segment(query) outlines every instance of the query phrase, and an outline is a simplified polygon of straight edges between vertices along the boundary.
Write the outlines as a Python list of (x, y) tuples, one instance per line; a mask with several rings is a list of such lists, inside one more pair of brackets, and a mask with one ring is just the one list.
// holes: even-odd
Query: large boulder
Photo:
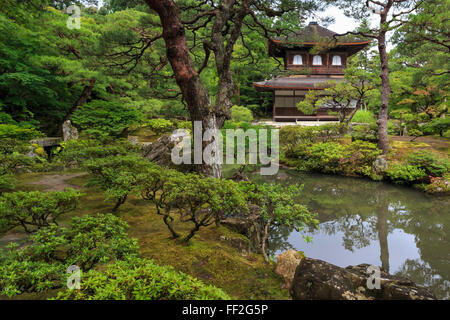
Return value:
[(260, 213), (261, 209), (257, 206), (250, 206), (250, 214), (246, 215), (235, 215), (230, 217), (226, 217), (221, 220), (221, 224), (229, 228), (234, 231), (239, 233), (245, 236), (249, 239), (250, 243), (250, 250), (253, 252), (260, 252), (261, 246), (261, 237), (263, 226), (263, 218)]
[(62, 126), (63, 140), (65, 142), (69, 140), (76, 140), (80, 137), (79, 136), (77, 128), (72, 125), (70, 120), (66, 120), (63, 124)]
[(372, 166), (377, 175), (382, 175), (386, 172), (388, 165), (388, 163), (385, 155), (381, 155), (377, 157), (373, 163)]
[(318, 259), (303, 258), (297, 266), (290, 292), (293, 299), (312, 300), (422, 300), (431, 300), (436, 299), (432, 292), (427, 289), (418, 287), (410, 280), (389, 274), (381, 270), (379, 277), (380, 283), (380, 289), (369, 289), (367, 284), (369, 278), (373, 273), (368, 273), (369, 264), (364, 264), (342, 268)]
[(178, 166), (173, 163), (171, 155), (172, 149), (178, 146), (179, 147), (183, 139), (183, 135), (173, 135), (164, 135), (160, 137), (157, 141), (153, 142), (146, 142), (142, 143), (143, 156), (149, 160), (158, 164), (162, 166), (181, 169), (186, 171), (189, 170), (189, 165), (180, 165)]
[(291, 249), (277, 256), (277, 265), (275, 269), (275, 273), (282, 276), (285, 281), (283, 288), (288, 289), (291, 287), (294, 277), (296, 269), (304, 255), (301, 252)]

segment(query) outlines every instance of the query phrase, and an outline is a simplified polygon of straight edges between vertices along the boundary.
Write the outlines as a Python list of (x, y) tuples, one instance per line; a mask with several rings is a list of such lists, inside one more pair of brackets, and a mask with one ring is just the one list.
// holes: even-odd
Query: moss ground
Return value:
[[(132, 197), (115, 213), (130, 224), (129, 236), (138, 239), (142, 256), (153, 259), (160, 265), (170, 265), (179, 270), (221, 288), (233, 298), (240, 299), (289, 299), (288, 291), (281, 288), (283, 280), (274, 273), (274, 264), (266, 264), (261, 255), (251, 253), (244, 255), (229, 242), (222, 240), (221, 236), (237, 238), (242, 236), (230, 231), (227, 227), (213, 225), (200, 230), (187, 246), (172, 239), (160, 216), (156, 214), (153, 208), (143, 200), (136, 197)], [(65, 224), (74, 216), (89, 214), (110, 212), (114, 201), (106, 201), (102, 192), (92, 188), (83, 187), (89, 177), (85, 175), (75, 177), (65, 181), (75, 186), (81, 187), (80, 191), (84, 192), (79, 209), (61, 218), (61, 224)], [(17, 190), (38, 190), (45, 191), (46, 186), (33, 184), (47, 174), (57, 174), (53, 173), (38, 173), (24, 174), (17, 178), (20, 181)], [(174, 226), (180, 232), (186, 232), (189, 227), (185, 224), (179, 223)]]

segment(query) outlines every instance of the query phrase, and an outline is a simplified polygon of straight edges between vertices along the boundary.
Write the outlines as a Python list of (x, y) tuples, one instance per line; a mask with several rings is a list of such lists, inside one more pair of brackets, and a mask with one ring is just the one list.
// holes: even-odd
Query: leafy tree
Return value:
[(245, 200), (245, 196), (237, 187), (236, 182), (220, 179), (216, 179), (205, 177), (195, 174), (185, 174), (172, 170), (162, 170), (156, 166), (143, 175), (143, 180), (141, 188), (141, 193), (144, 199), (149, 200), (155, 207), (159, 215), (163, 216), (163, 220), (174, 238), (178, 238), (182, 235), (175, 231), (172, 222), (175, 220), (173, 210), (178, 217), (180, 221), (186, 223), (192, 223), (193, 225), (188, 234), (183, 237), (182, 242), (188, 242), (201, 227), (205, 227), (217, 222), (226, 215), (232, 215), (238, 212), (247, 212), (248, 210)]
[[(152, 41), (162, 38), (166, 44), (167, 58), (171, 66), (178, 85), (189, 110), (192, 121), (202, 121), (202, 130), (219, 129), (229, 115), (235, 89), (231, 63), (236, 44), (242, 33), (242, 29), (245, 24), (251, 29), (261, 30), (267, 39), (272, 34), (279, 34), (284, 30), (288, 30), (287, 23), (283, 24), (282, 18), (290, 19), (296, 16), (297, 22), (293, 25), (298, 26), (298, 17), (313, 9), (321, 8), (315, 1), (290, 1), (266, 3), (248, 0), (241, 2), (220, 1), (217, 3), (213, 1), (197, 1), (193, 4), (183, 2), (177, 3), (171, 0), (163, 1), (146, 0), (148, 6), (157, 13), (160, 19), (163, 32), (153, 36)], [(215, 67), (217, 74), (217, 89), (214, 102), (212, 103), (207, 87), (201, 77), (201, 73), (208, 65), (211, 53), (214, 54)], [(191, 30), (194, 35), (193, 48), (197, 47), (197, 41), (202, 41), (204, 50), (200, 57), (205, 57), (197, 69), (190, 55), (190, 47), (188, 46), (186, 30)], [(221, 177), (221, 166), (217, 164), (199, 164), (198, 171), (211, 176)], [(217, 150), (218, 146), (217, 142), (211, 139), (210, 143), (213, 150)], [(209, 27), (210, 33), (196, 32)], [(276, 23), (275, 19), (282, 20)], [(209, 144), (205, 142), (204, 147)]]
[(81, 128), (87, 135), (94, 137), (101, 137), (107, 135), (116, 137), (123, 136), (130, 126), (137, 124), (141, 119), (141, 114), (136, 109), (128, 108), (117, 102), (111, 102), (96, 100), (85, 104), (74, 113), (72, 117), (73, 123)]
[(81, 193), (72, 189), (68, 189), (63, 192), (56, 191), (43, 193), (38, 191), (6, 193), (0, 197), (0, 228), (3, 232), (19, 226), (23, 228), (28, 234), (51, 224), (56, 224), (56, 220), (62, 215), (73, 210), (77, 207)]
[(333, 112), (337, 112), (339, 116), (339, 121), (348, 124), (356, 113), (366, 102), (368, 97), (377, 85), (377, 81), (374, 78), (374, 63), (373, 58), (369, 57), (367, 52), (363, 51), (350, 59), (345, 72), (345, 81), (340, 82), (330, 81), (324, 85), (324, 90), (310, 90), (306, 95), (304, 100), (300, 101), (297, 105), (298, 109), (306, 114), (312, 114), (316, 113), (318, 108), (325, 107), (330, 108)]
[(377, 41), (380, 61), (380, 70), (381, 86), (380, 90), (381, 100), (377, 121), (378, 127), (378, 143), (379, 147), (383, 152), (383, 154), (387, 154), (389, 150), (388, 129), (388, 114), (389, 100), (391, 88), (389, 73), (389, 59), (387, 51), (387, 33), (400, 27), (403, 23), (403, 19), (407, 15), (417, 10), (422, 4), (424, 0), (384, 0), (382, 1), (370, 0), (363, 2), (356, 0), (349, 1), (337, 1), (337, 4), (343, 8), (346, 14), (359, 18), (366, 18), (372, 13), (379, 16), (379, 23), (377, 27), (373, 29), (360, 30), (356, 32), (348, 32), (345, 34), (355, 34), (374, 39)]
[(261, 243), (261, 251), (267, 263), (269, 260), (267, 254), (267, 243), (269, 231), (269, 227), (274, 224), (277, 225), (282, 225), (294, 228), (298, 231), (307, 226), (315, 226), (319, 223), (314, 217), (316, 216), (309, 212), (306, 206), (300, 204), (296, 201), (303, 188), (303, 185), (291, 185), (286, 187), (278, 184), (261, 183), (263, 184), (243, 183), (242, 188), (247, 195), (248, 200), (260, 207), (261, 211), (260, 213), (263, 219), (263, 224), (260, 237)]
[(92, 175), (87, 184), (91, 186), (94, 185), (99, 186), (106, 194), (106, 199), (115, 199), (116, 203), (112, 211), (115, 212), (126, 200), (129, 194), (136, 189), (142, 180), (141, 176), (149, 166), (153, 165), (149, 161), (139, 156), (135, 155), (119, 156), (116, 155), (107, 157), (87, 160), (82, 167), (92, 174)]

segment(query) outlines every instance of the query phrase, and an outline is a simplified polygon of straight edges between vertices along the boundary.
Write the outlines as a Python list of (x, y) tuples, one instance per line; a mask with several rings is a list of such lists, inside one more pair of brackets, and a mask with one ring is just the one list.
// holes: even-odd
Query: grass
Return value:
[[(127, 202), (115, 213), (130, 224), (129, 236), (138, 239), (142, 256), (153, 259), (160, 265), (172, 265), (175, 269), (196, 277), (205, 282), (221, 288), (233, 298), (240, 299), (288, 299), (289, 295), (287, 290), (280, 288), (284, 282), (281, 277), (274, 273), (275, 264), (265, 264), (262, 255), (253, 253), (244, 254), (232, 245), (231, 241), (221, 240), (225, 237), (229, 239), (246, 238), (222, 226), (210, 226), (199, 231), (187, 246), (170, 238), (170, 235), (160, 216), (156, 214), (152, 206), (141, 199), (131, 196)], [(83, 187), (89, 177), (85, 175), (66, 180), (68, 183), (82, 187), (80, 191), (84, 192), (80, 208), (62, 217), (60, 221), (62, 225), (66, 225), (71, 217), (99, 213), (109, 213), (114, 205), (113, 201), (105, 201), (103, 193), (93, 188)], [(35, 181), (47, 173), (32, 173), (19, 176), (20, 184), (17, 190), (36, 190), (37, 185), (30, 186), (28, 182)], [(188, 231), (188, 226), (184, 223), (174, 223), (175, 228), (182, 233)], [(47, 297), (44, 295), (34, 296), (34, 298)]]

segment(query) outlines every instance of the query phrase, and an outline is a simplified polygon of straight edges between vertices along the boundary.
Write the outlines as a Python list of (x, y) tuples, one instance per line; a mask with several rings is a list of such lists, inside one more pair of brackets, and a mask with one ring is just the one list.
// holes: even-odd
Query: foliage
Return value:
[(0, 253), (0, 293), (9, 297), (20, 294), (24, 292), (40, 292), (49, 289), (60, 288), (64, 282), (66, 268), (62, 263), (50, 263), (40, 260), (37, 261), (30, 259), (29, 252), (31, 250), (18, 249), (16, 243), (11, 243)]
[(359, 123), (370, 123), (368, 124), (375, 122), (375, 117), (372, 111), (368, 110), (358, 110), (355, 114), (353, 118), (352, 117), (352, 122)]
[(183, 239), (184, 242), (188, 242), (200, 228), (208, 226), (227, 215), (232, 215), (238, 212), (247, 212), (248, 210), (245, 200), (245, 196), (237, 187), (236, 182), (220, 179), (216, 179), (202, 176), (195, 174), (184, 174), (174, 170), (163, 170), (158, 166), (155, 165), (147, 170), (142, 176), (142, 182), (140, 188), (141, 193), (144, 199), (149, 201), (155, 206), (157, 213), (163, 217), (163, 220), (174, 238), (177, 238), (181, 236), (174, 228), (172, 224), (174, 217), (172, 211), (176, 210), (178, 216), (181, 222), (191, 222), (193, 225), (189, 232)]
[(377, 148), (375, 144), (364, 141), (357, 140), (345, 145), (334, 142), (321, 142), (310, 145), (299, 145), (295, 151), (298, 158), (298, 169), (302, 170), (348, 175), (361, 175), (370, 176), (373, 174), (372, 163), (381, 152)]
[(112, 210), (115, 211), (125, 202), (130, 192), (131, 192), (137, 188), (141, 180), (141, 175), (151, 164), (148, 160), (136, 155), (129, 155), (125, 156), (117, 155), (100, 158), (87, 160), (82, 167), (92, 174), (92, 176), (88, 182), (88, 186), (96, 185), (106, 192), (106, 199), (116, 199), (116, 204)]
[(442, 177), (450, 171), (450, 161), (446, 158), (439, 158), (433, 153), (426, 151), (415, 151), (407, 155), (407, 163), (413, 166), (418, 167), (425, 171), (427, 175), (430, 175), (434, 177)]
[(246, 183), (242, 183), (240, 187), (247, 195), (248, 201), (256, 205), (261, 209), (260, 213), (264, 221), (260, 236), (261, 242), (261, 252), (264, 256), (266, 261), (268, 261), (266, 250), (266, 244), (268, 237), (269, 227), (273, 224), (278, 225), (282, 225), (294, 228), (298, 231), (303, 229), (306, 226), (317, 226), (318, 222), (313, 214), (308, 211), (307, 207), (298, 203), (298, 198), (303, 188), (303, 185), (297, 185), (283, 186), (279, 184), (272, 184), (266, 183), (260, 184)]
[(7, 139), (15, 139), (25, 141), (31, 140), (31, 139), (39, 137), (42, 134), (35, 130), (37, 129), (24, 127), (12, 124), (0, 124), (0, 140)]
[(446, 131), (450, 129), (450, 118), (436, 118), (431, 121), (424, 126), (421, 128), (423, 128), (423, 132), (429, 134), (438, 134), (442, 137)]
[(201, 281), (183, 273), (176, 271), (171, 266), (162, 266), (156, 265), (152, 260), (144, 259), (134, 258), (109, 264), (103, 272), (92, 270), (87, 273), (83, 274), (83, 281), (81, 290), (67, 290), (59, 294), (57, 299), (84, 300), (190, 300), (229, 299), (228, 295), (221, 290), (211, 285), (206, 285)]
[(336, 137), (341, 135), (345, 128), (345, 125), (339, 124), (324, 124), (326, 125), (314, 126), (285, 126), (281, 128), (279, 133), (280, 141), (282, 149), (285, 153), (285, 156), (290, 157), (294, 156), (294, 150), (298, 145), (312, 143), (320, 141), (331, 141)]
[(30, 146), (26, 143), (22, 141), (14, 139), (4, 138), (6, 139), (0, 139), (0, 192), (3, 190), (12, 190), (14, 187), (14, 183), (15, 181), (13, 175), (21, 168), (29, 168), (33, 166), (34, 160), (30, 157), (25, 154), (30, 151)]
[(426, 185), (424, 188), (425, 191), (431, 193), (443, 193), (445, 194), (450, 192), (450, 174), (446, 173), (443, 177), (431, 177), (430, 180), (430, 184)]
[(299, 161), (299, 168), (302, 170), (309, 170), (327, 173), (338, 173), (341, 169), (341, 161), (345, 156), (344, 147), (338, 143), (332, 142), (320, 142), (309, 146), (305, 145), (299, 145), (295, 151)]
[(191, 121), (175, 120), (174, 119), (174, 124), (177, 129), (185, 129), (191, 132), (192, 132), (192, 123)]
[(426, 173), (423, 169), (418, 166), (411, 165), (407, 164), (402, 164), (396, 163), (391, 165), (387, 168), (386, 173), (387, 178), (395, 183), (402, 184), (413, 184), (425, 181), (428, 177)]
[(126, 107), (122, 104), (118, 102), (111, 102), (98, 100), (94, 100), (85, 104), (81, 107), (73, 114), (72, 119), (73, 123), (81, 129), (85, 133), (92, 137), (112, 136), (116, 137), (123, 136), (129, 127), (138, 123), (141, 121), (141, 115), (139, 111), (135, 109)]
[(372, 122), (372, 123), (353, 126), (351, 134), (352, 140), (359, 140), (371, 142), (377, 142), (378, 140), (378, 128), (376, 124), (377, 123)]
[(373, 173), (372, 164), (381, 153), (381, 150), (379, 150), (376, 144), (365, 141), (357, 140), (348, 145), (345, 146), (345, 151), (346, 155), (344, 159), (341, 160), (344, 171), (349, 174), (356, 174), (366, 176), (371, 176)]
[(164, 133), (172, 131), (174, 127), (174, 125), (172, 121), (161, 118), (155, 118), (157, 119), (152, 119), (148, 121), (147, 120), (146, 126), (149, 128), (158, 135)]
[(244, 121), (245, 122), (250, 122), (253, 120), (253, 116), (251, 110), (248, 109), (248, 108), (241, 106), (234, 105), (231, 109), (231, 120), (233, 121), (240, 122)]
[(39, 229), (30, 239), (32, 243), (20, 249), (17, 244), (11, 244), (0, 253), (0, 293), (11, 296), (27, 292), (40, 292), (47, 289), (62, 288), (66, 283), (67, 274), (66, 270), (69, 265), (78, 265), (82, 271), (87, 271), (99, 263), (105, 263), (136, 256), (138, 249), (136, 240), (128, 239), (126, 231), (128, 225), (118, 218), (110, 214), (105, 215), (87, 216), (71, 219), (70, 228), (60, 227), (53, 225)]
[(0, 198), (0, 230), (3, 232), (19, 226), (23, 228), (28, 233), (49, 225), (55, 223), (58, 218), (62, 215), (73, 210), (77, 207), (81, 193), (72, 189), (67, 189), (63, 192), (54, 191), (52, 192), (41, 192), (37, 191), (25, 192), (21, 191), (12, 193), (5, 193)]
[(63, 162), (67, 166), (78, 165), (78, 166), (88, 160), (102, 158), (112, 156), (122, 156), (130, 154), (137, 154), (139, 148), (133, 145), (125, 139), (115, 139), (114, 142), (89, 139), (81, 139), (77, 140), (70, 140), (61, 144), (55, 160)]
[(60, 233), (65, 234), (65, 238), (69, 244), (66, 261), (73, 265), (77, 265), (84, 271), (89, 270), (99, 263), (105, 263), (112, 261), (124, 259), (129, 256), (136, 256), (138, 253), (138, 245), (136, 240), (128, 238), (127, 232), (128, 224), (119, 218), (111, 214), (98, 214), (92, 216), (74, 217), (71, 222), (70, 229), (67, 230), (61, 229)]

